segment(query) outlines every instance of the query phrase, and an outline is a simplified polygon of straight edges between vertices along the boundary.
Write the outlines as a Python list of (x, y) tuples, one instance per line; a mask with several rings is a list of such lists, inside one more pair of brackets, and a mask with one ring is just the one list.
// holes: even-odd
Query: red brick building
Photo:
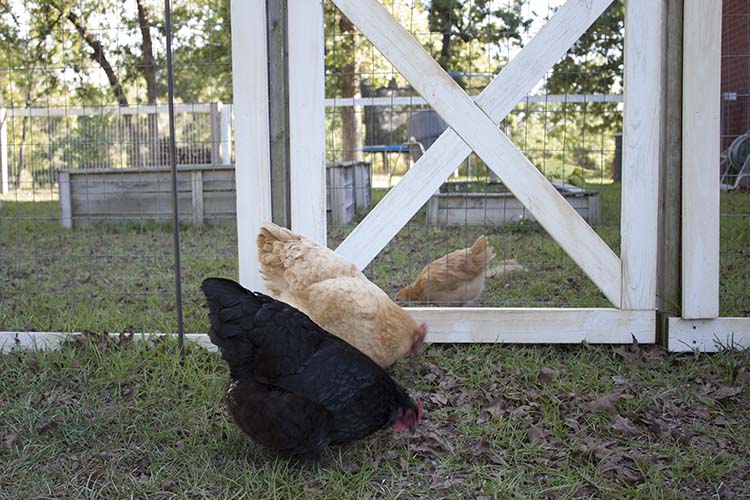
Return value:
[(722, 151), (739, 135), (750, 131), (750, 0), (723, 0), (722, 54), (721, 77), (722, 103), (721, 127), (722, 139)]

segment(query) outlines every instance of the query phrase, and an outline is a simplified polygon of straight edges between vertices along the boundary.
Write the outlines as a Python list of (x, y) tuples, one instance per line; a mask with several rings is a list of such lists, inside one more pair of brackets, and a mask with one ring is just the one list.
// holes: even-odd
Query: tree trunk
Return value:
[[(32, 126), (31, 117), (22, 116), (21, 137), (18, 156), (18, 164), (15, 181), (15, 185), (19, 190), (25, 184), (30, 184), (29, 188), (33, 190), (33, 171), (28, 168), (26, 160), (26, 139), (28, 132), (28, 128)], [(34, 83), (34, 68), (32, 68), (29, 74), (29, 78), (27, 87), (24, 105), (26, 109), (30, 108), (33, 102), (32, 96)]]
[[(142, 36), (142, 49), (143, 59), (142, 70), (147, 88), (147, 104), (156, 106), (157, 102), (156, 72), (157, 68), (153, 52), (153, 45), (150, 30), (148, 9), (143, 0), (137, 0), (139, 26)], [(148, 159), (150, 164), (157, 165), (165, 162), (165, 158), (161, 158), (160, 150), (161, 152), (158, 129), (158, 113), (148, 114), (148, 131), (150, 155)]]
[[(67, 13), (66, 18), (70, 21), (87, 44), (93, 50), (88, 56), (102, 68), (121, 107), (128, 107), (129, 105), (121, 84), (111, 65), (107, 59), (100, 41), (88, 29), (78, 15), (71, 11)], [(133, 116), (128, 114), (123, 116), (123, 121), (129, 136), (129, 143), (127, 149), (131, 165), (142, 165), (142, 160), (139, 147), (137, 130), (133, 123)]]
[[(22, 121), (21, 141), (19, 146), (18, 163), (14, 184), (18, 189), (25, 183), (31, 184), (33, 189), (33, 171), (27, 168), (25, 153), (26, 151), (26, 139), (28, 132), (28, 128), (32, 126), (31, 118), (23, 116)], [(39, 56), (32, 56), (27, 62), (31, 61), (27, 84), (25, 99), (25, 108), (30, 108), (34, 101), (33, 93), (35, 82), (34, 74)], [(38, 54), (48, 36), (60, 21), (62, 13), (56, 17), (38, 34), (38, 40), (34, 49), (29, 51), (27, 54)], [(21, 27), (20, 20), (10, 12), (11, 16), (19, 28)]]
[(18, 160), (18, 165), (16, 173), (15, 183), (16, 189), (21, 189), (25, 179), (31, 178), (33, 183), (33, 178), (28, 170), (27, 170), (25, 162), (25, 143), (27, 132), (27, 119), (24, 115), (22, 118), (22, 126), (21, 139), (19, 147)]
[(451, 27), (449, 26), (443, 31), (442, 38), (442, 43), (441, 50), (439, 58), (440, 63), (446, 71), (450, 71), (451, 45)]
[[(347, 98), (361, 98), (360, 77), (358, 71), (356, 57), (356, 43), (353, 36), (355, 29), (353, 25), (346, 17), (342, 16), (339, 23), (339, 27), (346, 45), (345, 50), (344, 63), (341, 67), (340, 74), (342, 97)], [(363, 161), (363, 111), (361, 106), (347, 106), (340, 109), (342, 121), (343, 134), (342, 141), (342, 161)]]

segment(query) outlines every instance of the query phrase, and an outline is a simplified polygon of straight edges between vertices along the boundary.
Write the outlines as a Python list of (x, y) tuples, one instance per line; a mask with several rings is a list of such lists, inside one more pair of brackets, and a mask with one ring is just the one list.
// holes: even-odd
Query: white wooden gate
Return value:
[[(665, 0), (626, 0), (622, 209), (620, 257), (612, 251), (499, 128), (498, 124), (606, 9), (613, 0), (568, 0), (476, 100), (472, 100), (377, 0), (332, 0), (450, 126), (402, 179), (336, 250), (363, 269), (410, 219), (472, 150), (491, 168), (613, 304), (611, 308), (409, 308), (415, 318), (430, 325), (430, 340), (455, 342), (628, 343), (633, 335), (642, 343), (655, 342), (659, 166), (662, 153), (662, 95)], [(240, 280), (247, 286), (261, 290), (254, 239), (259, 223), (270, 218), (270, 193), (265, 12), (265, 0), (234, 0), (232, 6)], [(322, 0), (288, 0), (291, 205), (292, 230), (325, 243), (325, 185), (324, 45)], [(713, 2), (694, 0), (704, 11)], [(696, 96), (706, 88), (698, 86)]]
[(720, 195), (719, 184), (719, 170), (705, 167), (717, 164), (720, 151), (720, 97), (721, 32), (722, 2), (706, 2), (702, 0), (686, 0), (684, 22), (683, 88), (682, 247), (681, 275), (682, 279), (681, 318), (669, 318), (668, 346), (671, 351), (714, 351), (728, 347), (750, 348), (750, 318), (719, 318)]

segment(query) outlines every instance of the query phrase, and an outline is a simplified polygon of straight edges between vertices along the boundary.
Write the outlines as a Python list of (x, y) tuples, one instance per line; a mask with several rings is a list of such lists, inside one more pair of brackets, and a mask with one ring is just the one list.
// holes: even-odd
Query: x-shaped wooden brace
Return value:
[(365, 267), (419, 209), (450, 174), (473, 150), (501, 179), (547, 231), (584, 271), (616, 307), (621, 305), (621, 260), (496, 125), (502, 120), (602, 13), (613, 0), (569, 0), (491, 83), (474, 102), (407, 31), (397, 22), (377, 0), (332, 0), (336, 5), (402, 74), (450, 126), (426, 152), (402, 180), (346, 239), (337, 250), (361, 268)]

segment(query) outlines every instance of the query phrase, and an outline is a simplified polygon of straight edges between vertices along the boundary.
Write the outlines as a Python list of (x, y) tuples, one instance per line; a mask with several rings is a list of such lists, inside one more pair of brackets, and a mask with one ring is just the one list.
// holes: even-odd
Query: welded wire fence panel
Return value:
[[(405, 303), (413, 305), (556, 306), (609, 306), (607, 300), (478, 156), (472, 154), (462, 162), (422, 208), (364, 271), (392, 296), (415, 280), (424, 266), (451, 252), (471, 247), (481, 234), (498, 255), (475, 270), (443, 281), (441, 277), (460, 267), (457, 254), (430, 269), (431, 292), (407, 290)], [(622, 114), (623, 3), (616, 1), (560, 62), (539, 81), (500, 124), (501, 129), (615, 251), (619, 254), (620, 173)], [(337, 246), (386, 194), (404, 179), (412, 168), (432, 168), (417, 161), (449, 126), (351, 23), (326, 1), (326, 62), (329, 245)], [(384, 5), (470, 96), (478, 96), (564, 2), (531, 0), (467, 1), (385, 1)], [(351, 162), (369, 164), (369, 179), (360, 183)], [(359, 189), (371, 192), (369, 203), (355, 203)], [(476, 284), (484, 279), (485, 286), (478, 298)]]
[[(13, 0), (0, 16), (4, 39), (0, 72), (2, 165), (0, 182), (0, 330), (108, 330), (171, 331), (176, 327), (172, 244), (171, 181), (168, 169), (164, 22), (161, 1), (114, 2), (90, 0), (52, 4), (38, 0)], [(364, 271), (392, 296), (415, 280), (424, 265), (453, 251), (468, 248), (483, 234), (497, 255), (479, 271), (485, 286), (477, 299), (470, 290), (472, 275), (461, 277), (450, 300), (439, 300), (435, 287), (425, 296), (402, 295), (408, 304), (508, 306), (609, 306), (607, 300), (476, 154), (468, 156)], [(186, 331), (207, 330), (199, 285), (207, 275), (237, 277), (237, 266), (231, 105), (232, 93), (229, 0), (192, 0), (174, 5), (174, 55), (179, 214), (181, 223)], [(582, 215), (613, 250), (619, 254), (623, 4), (618, 0), (500, 123), (501, 129)], [(448, 126), (412, 87), (329, 1), (325, 1), (328, 245), (335, 248), (411, 169), (429, 167), (418, 161)], [(382, 2), (470, 96), (477, 97), (562, 5), (562, 0), (423, 1), (389, 0)], [(727, 185), (742, 179), (741, 148), (729, 147), (748, 130), (748, 15), (745, 1), (726, 0), (724, 21), (722, 177)], [(722, 315), (748, 315), (749, 307), (747, 240), (750, 207), (745, 186), (722, 195)]]
[[(163, 2), (156, 0), (125, 2), (90, 0), (52, 3), (34, 0), (11, 0), (0, 14), (3, 42), (0, 63), (0, 90), (5, 154), (0, 182), (0, 330), (75, 331), (174, 331), (176, 326), (171, 196)], [(172, 15), (176, 102), (175, 129), (179, 215), (181, 222), (187, 331), (205, 331), (207, 326), (197, 287), (207, 275), (237, 276), (233, 172), (231, 166), (231, 114), (219, 102), (231, 103), (231, 63), (228, 0), (197, 0), (177, 3)]]
[(720, 316), (750, 316), (750, 109), (750, 4), (742, 0), (724, 0), (722, 24), (722, 75), (721, 142), (722, 156), (719, 161), (722, 181), (721, 209)]

